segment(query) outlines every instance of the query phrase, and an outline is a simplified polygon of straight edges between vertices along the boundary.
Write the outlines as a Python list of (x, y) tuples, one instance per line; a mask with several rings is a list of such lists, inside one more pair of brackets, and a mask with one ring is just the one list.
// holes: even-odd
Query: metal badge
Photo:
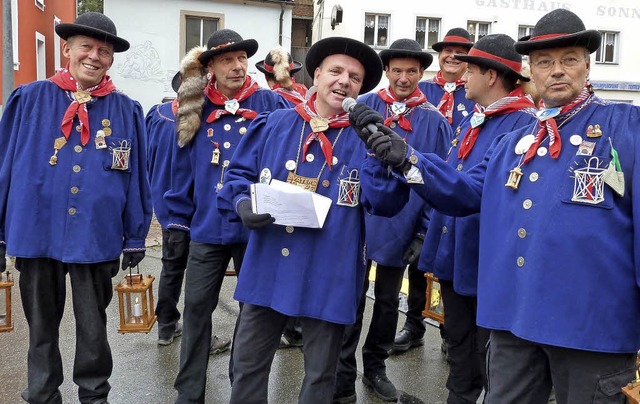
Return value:
[(539, 110), (536, 114), (537, 117), (539, 121), (545, 121), (559, 115), (561, 108), (557, 107), (553, 108), (543, 108)]
[(225, 110), (232, 114), (236, 114), (235, 113), (239, 108), (239, 104), (237, 100), (238, 99), (232, 99), (224, 102), (224, 106)]
[(455, 83), (456, 82), (447, 82), (443, 87), (444, 90), (449, 93), (455, 91), (456, 87), (457, 87)]
[(511, 170), (510, 169), (510, 174), (507, 182), (505, 186), (514, 190), (517, 190), (523, 173), (520, 167), (516, 166), (516, 167)]
[(95, 141), (95, 145), (96, 149), (103, 149), (107, 148), (106, 142), (105, 139), (105, 134), (103, 130), (99, 130), (96, 132)]
[(406, 104), (402, 102), (394, 101), (392, 105), (391, 104), (391, 109), (394, 115), (399, 115), (405, 112), (406, 108)]
[(324, 118), (317, 116), (315, 116), (311, 118), (310, 122), (309, 122), (313, 132), (316, 133), (323, 132), (329, 128), (329, 122)]
[(359, 174), (357, 168), (347, 172), (347, 178), (340, 178), (339, 184), (338, 199), (336, 203), (341, 206), (356, 207), (359, 203), (360, 187)]
[(214, 134), (213, 128), (208, 128), (207, 131), (207, 137), (213, 137), (213, 132)]
[(298, 175), (292, 172), (289, 172), (287, 178), (286, 182), (295, 185), (299, 186), (304, 189), (306, 189), (312, 192), (316, 192), (319, 180), (315, 178), (306, 177)]
[(598, 157), (593, 156), (588, 161), (586, 167), (574, 170), (574, 192), (571, 200), (575, 202), (580, 202), (590, 204), (598, 204), (604, 201), (604, 176), (607, 169), (599, 167), (601, 163)]
[(112, 148), (112, 164), (111, 168), (115, 170), (126, 170), (129, 168), (129, 164), (130, 154), (131, 148), (128, 141), (124, 140), (120, 142), (119, 146)]
[(579, 135), (575, 134), (570, 137), (570, 143), (575, 146), (579, 146), (582, 142), (582, 137)]
[(583, 140), (579, 146), (578, 148), (577, 155), (590, 156), (592, 155), (595, 148), (596, 143), (584, 140)]
[(220, 155), (221, 153), (218, 147), (217, 147), (213, 150), (212, 155), (211, 164), (216, 165), (216, 166), (219, 165), (220, 159)]
[(515, 147), (515, 154), (517, 155), (521, 155), (526, 153), (534, 142), (536, 137), (532, 134), (527, 134), (518, 141)]
[(271, 182), (272, 176), (271, 172), (269, 168), (265, 168), (260, 172), (259, 182), (263, 184), (268, 184)]
[(590, 125), (588, 127), (586, 133), (587, 137), (592, 138), (597, 138), (602, 136), (603, 134), (602, 132), (599, 124), (595, 124), (594, 126)]
[(485, 115), (484, 113), (474, 112), (470, 120), (471, 128), (475, 128), (483, 124), (485, 120)]

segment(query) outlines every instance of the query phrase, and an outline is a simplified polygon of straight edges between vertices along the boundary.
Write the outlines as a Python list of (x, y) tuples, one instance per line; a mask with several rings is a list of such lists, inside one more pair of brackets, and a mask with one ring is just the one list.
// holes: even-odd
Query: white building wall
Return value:
[[(117, 88), (141, 103), (145, 113), (154, 105), (160, 103), (164, 97), (176, 97), (170, 85), (171, 79), (179, 68), (180, 60), (180, 31), (181, 11), (216, 13), (224, 15), (218, 29), (226, 28), (233, 29), (245, 39), (253, 38), (259, 42), (258, 52), (250, 59), (248, 72), (258, 81), (261, 86), (266, 86), (265, 76), (255, 68), (255, 63), (263, 59), (269, 50), (279, 45), (279, 26), (282, 9), (279, 4), (267, 3), (247, 3), (240, 1), (160, 0), (104, 0), (104, 13), (114, 21), (117, 27), (118, 35), (131, 43), (131, 47), (126, 53), (116, 54), (114, 63), (108, 73), (112, 77)], [(291, 45), (291, 7), (285, 7), (283, 17), (283, 31), (282, 46), (289, 50)]]
[[(519, 25), (534, 25), (546, 13), (558, 8), (570, 9), (584, 21), (587, 29), (618, 32), (618, 56), (616, 64), (606, 64), (594, 63), (594, 54), (592, 60), (590, 77), (596, 88), (598, 95), (607, 99), (629, 101), (640, 106), (640, 76), (637, 72), (640, 65), (640, 54), (637, 50), (637, 44), (640, 37), (640, 1), (636, 0), (450, 0), (443, 1), (425, 0), (321, 0), (320, 4), (315, 4), (314, 35), (314, 42), (322, 38), (332, 36), (344, 36), (364, 40), (365, 13), (377, 13), (390, 15), (389, 30), (389, 44), (400, 38), (415, 38), (416, 17), (441, 18), (440, 35), (441, 40), (449, 29), (456, 27), (466, 27), (468, 20), (491, 22), (490, 33), (503, 33), (517, 39)], [(343, 22), (331, 30), (331, 11), (335, 4), (343, 8)], [(431, 77), (438, 69), (436, 53), (431, 50), (434, 56), (434, 62), (425, 74), (425, 78)], [(386, 86), (388, 82), (384, 78), (378, 87)], [(603, 87), (614, 88), (605, 90)]]

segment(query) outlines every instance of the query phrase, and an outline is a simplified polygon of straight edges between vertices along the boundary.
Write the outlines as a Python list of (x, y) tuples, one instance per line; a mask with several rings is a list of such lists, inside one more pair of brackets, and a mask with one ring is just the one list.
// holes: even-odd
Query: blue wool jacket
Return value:
[[(458, 86), (454, 92), (454, 104), (452, 121), (451, 126), (454, 131), (455, 132), (463, 118), (469, 115), (473, 114), (473, 110), (475, 103), (474, 101), (466, 99), (464, 86)], [(419, 82), (418, 86), (425, 95), (430, 103), (437, 107), (441, 99), (445, 92), (443, 88), (431, 79), (429, 80)]]

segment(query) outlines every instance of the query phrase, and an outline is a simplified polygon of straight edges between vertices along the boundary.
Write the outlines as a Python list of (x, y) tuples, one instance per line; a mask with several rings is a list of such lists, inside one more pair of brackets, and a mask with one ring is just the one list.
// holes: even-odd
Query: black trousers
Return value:
[(447, 404), (458, 404), (475, 403), (487, 384), (485, 367), (486, 347), (489, 337), (489, 330), (476, 326), (477, 298), (458, 294), (453, 289), (453, 282), (440, 279), (441, 290), (444, 308), (445, 324), (446, 329), (447, 359), (449, 366), (449, 374), (446, 386), (449, 391)]
[(189, 251), (189, 238), (183, 243), (169, 243), (169, 230), (162, 228), (162, 269), (159, 282), (157, 303), (155, 311), (157, 316), (158, 328), (158, 332), (159, 336), (165, 336), (172, 335), (176, 324), (180, 318), (180, 313), (177, 307), (181, 292)]
[[(270, 369), (284, 328), (289, 317), (268, 307), (244, 304), (240, 318), (236, 337), (233, 361), (234, 376), (230, 404), (266, 404), (268, 399), (268, 386)], [(304, 378), (298, 401), (301, 404), (330, 404), (332, 401), (336, 375), (336, 368), (345, 326), (307, 317), (299, 317), (302, 324), (304, 364)]]
[(111, 278), (118, 273), (119, 260), (93, 264), (68, 264), (55, 260), (43, 258), (32, 259), (18, 258), (15, 264), (20, 273), (19, 285), (23, 307), (29, 328), (29, 344), (27, 364), (28, 370), (28, 386), (23, 396), (30, 403), (62, 403), (59, 387), (63, 381), (63, 369), (59, 346), (59, 328), (64, 311), (66, 292), (66, 273), (70, 276), (76, 331), (76, 345), (73, 372), (73, 380), (78, 386), (79, 403), (91, 403), (107, 399), (110, 388), (108, 380), (111, 375), (113, 366), (111, 351), (107, 339), (106, 320), (106, 308), (111, 301), (113, 294)]
[(212, 330), (212, 323), (211, 316), (217, 306), (221, 285), (229, 262), (233, 258), (236, 271), (239, 271), (243, 261), (246, 244), (220, 245), (205, 244), (191, 241), (185, 281), (185, 303), (183, 319), (183, 333), (181, 338), (180, 361), (180, 367), (174, 386), (178, 392), (176, 403), (204, 403), (206, 383), (206, 374)]
[(585, 351), (534, 343), (517, 337), (510, 332), (492, 330), (487, 357), (489, 386), (485, 400), (486, 404), (520, 403), (535, 404), (546, 404), (553, 385), (557, 404), (580, 404), (584, 403), (603, 404), (626, 404), (626, 399), (621, 391), (622, 387), (634, 379), (636, 353), (616, 354)]

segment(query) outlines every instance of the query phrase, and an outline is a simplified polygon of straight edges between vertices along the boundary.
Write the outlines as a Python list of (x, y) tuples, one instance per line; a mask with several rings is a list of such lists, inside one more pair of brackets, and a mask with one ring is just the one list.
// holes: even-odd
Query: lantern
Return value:
[(432, 273), (426, 273), (425, 276), (427, 278), (426, 305), (422, 313), (424, 317), (434, 320), (441, 324), (444, 324), (444, 309), (439, 281)]
[(13, 330), (12, 319), (12, 313), (11, 290), (14, 284), (13, 276), (8, 270), (3, 273), (0, 273), (0, 332), (9, 332)]
[(124, 333), (149, 333), (153, 327), (157, 318), (155, 314), (154, 307), (153, 290), (152, 286), (155, 278), (151, 275), (144, 277), (140, 273), (127, 275), (115, 288), (118, 294), (120, 318), (120, 326), (117, 332)]

